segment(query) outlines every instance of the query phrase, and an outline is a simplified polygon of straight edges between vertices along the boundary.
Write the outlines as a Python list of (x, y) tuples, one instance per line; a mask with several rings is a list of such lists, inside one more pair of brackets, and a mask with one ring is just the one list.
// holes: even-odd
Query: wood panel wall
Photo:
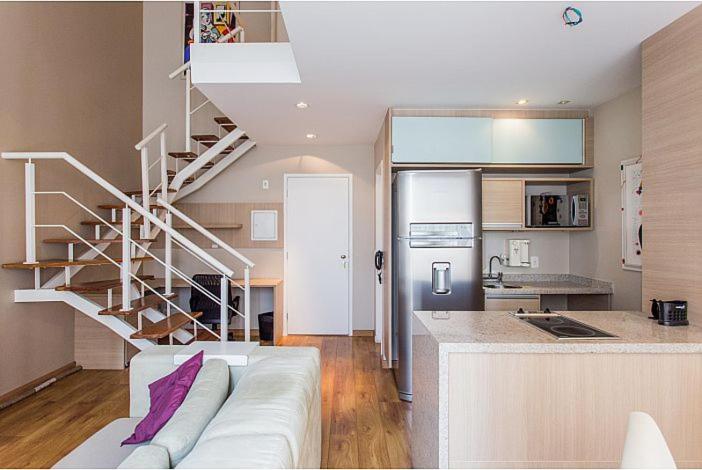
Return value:
[(702, 8), (698, 7), (649, 38), (642, 45), (643, 185), (643, 245), (642, 306), (647, 310), (651, 298), (668, 300), (680, 299), (689, 301), (689, 316), (692, 322), (702, 323), (702, 159)]
[[(178, 209), (209, 230), (216, 236), (236, 249), (247, 248), (283, 248), (283, 230), (284, 218), (283, 203), (267, 202), (252, 202), (250, 203), (180, 203), (176, 205)], [(274, 241), (251, 241), (251, 210), (278, 210), (278, 239)], [(194, 230), (182, 228), (183, 224), (174, 218), (174, 226), (188, 236), (197, 245), (204, 248), (211, 248), (211, 242)], [(241, 228), (216, 228), (220, 226), (241, 224)], [(157, 247), (163, 247), (163, 240), (159, 240)]]

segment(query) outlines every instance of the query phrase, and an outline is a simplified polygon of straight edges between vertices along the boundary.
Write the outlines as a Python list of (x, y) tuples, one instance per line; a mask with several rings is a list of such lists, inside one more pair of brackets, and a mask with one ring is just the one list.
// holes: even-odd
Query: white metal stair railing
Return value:
[[(237, 145), (235, 149), (222, 157), (219, 161), (215, 161), (224, 151), (246, 135), (244, 131), (237, 127), (222, 137), (222, 126), (218, 126), (218, 132), (219, 141), (214, 145), (200, 154), (197, 158), (181, 170), (177, 159), (175, 168), (176, 174), (171, 184), (171, 188), (179, 192), (171, 197), (163, 197), (171, 202), (195, 192), (254, 147), (256, 143), (249, 139)], [(207, 98), (193, 109), (192, 104), (192, 91), (197, 89), (192, 83), (190, 62), (186, 62), (169, 74), (169, 78), (173, 79), (185, 73), (185, 106), (184, 113), (185, 131), (184, 136), (185, 152), (192, 152), (192, 117), (211, 101)], [(183, 187), (184, 182), (193, 176), (209, 163), (213, 163), (212, 167), (199, 176), (187, 187)], [(220, 43), (227, 36), (235, 35), (238, 27), (228, 35), (220, 39)], [(243, 30), (241, 30), (240, 39), (243, 43)]]
[[(142, 202), (143, 206), (138, 204), (101, 177), (66, 152), (3, 152), (1, 158), (28, 160), (25, 164), (26, 240), (26, 263), (36, 263), (36, 245), (35, 198), (37, 193), (34, 186), (35, 165), (33, 160), (63, 160), (104, 188), (115, 197), (125, 204), (122, 214), (122, 223), (123, 253), (121, 265), (123, 306), (130, 305), (131, 279), (131, 253), (133, 242), (131, 238), (131, 209), (155, 226), (154, 231), (164, 231), (166, 235), (166, 259), (164, 263), (167, 288), (165, 294), (170, 294), (169, 289), (172, 285), (171, 277), (173, 273), (183, 275), (172, 266), (170, 255), (171, 248), (170, 244), (174, 241), (205, 262), (222, 276), (222, 286), (229, 285), (233, 277), (233, 271), (171, 227), (170, 213), (166, 213), (166, 222), (163, 221), (149, 210), (150, 192), (146, 203)], [(228, 290), (223, 287), (220, 298), (216, 300), (222, 311), (222, 334), (218, 335), (221, 341), (227, 341), (226, 327), (229, 303), (227, 298)], [(247, 341), (250, 337), (249, 306), (249, 295), (244, 298), (244, 314), (235, 312), (245, 317), (246, 328), (245, 333)], [(245, 288), (247, 293), (250, 286), (248, 273), (253, 264), (249, 261), (245, 269)], [(162, 196), (167, 197), (167, 185), (163, 185), (163, 177), (161, 181)], [(121, 232), (106, 221), (100, 220), (117, 233)], [(93, 245), (89, 244), (95, 251), (102, 251)], [(192, 284), (191, 280), (184, 275), (184, 279)], [(161, 202), (167, 204), (173, 209), (162, 197)], [(166, 161), (162, 153), (161, 162)], [(140, 249), (149, 252), (142, 245)], [(229, 246), (228, 249), (238, 253)], [(71, 276), (68, 270), (65, 275)]]
[[(255, 267), (254, 263), (233, 248), (225, 242), (214, 235), (199, 224), (164, 200), (159, 198), (158, 202), (165, 207), (168, 211), (203, 235), (220, 248), (224, 250), (244, 264), (244, 287), (230, 279), (231, 284), (242, 290), (244, 294), (244, 299), (250, 299), (250, 268)], [(244, 318), (245, 325), (244, 328), (246, 342), (250, 341), (250, 302), (244, 302), (244, 312), (242, 313), (232, 308), (233, 311)], [(225, 313), (222, 305), (222, 322), (224, 322), (224, 317)], [(228, 288), (228, 286), (222, 285), (222, 290)]]
[[(164, 123), (153, 131), (134, 147), (141, 152), (142, 186), (142, 205), (145, 211), (150, 211), (151, 196), (161, 193), (156, 202), (167, 211), (165, 222), (168, 226), (172, 226), (171, 214), (174, 213), (182, 220), (210, 239), (216, 239), (222, 247), (245, 265), (245, 278), (250, 278), (250, 269), (255, 265), (231, 247), (169, 204), (169, 202), (178, 199), (185, 191), (180, 190), (184, 181), (195, 174), (203, 166), (244, 135), (240, 129), (235, 129), (183, 169), (176, 173), (172, 183), (168, 186), (167, 177), (167, 152), (165, 146), (165, 131), (168, 125)], [(184, 274), (172, 267), (172, 245), (173, 241), (216, 271), (218, 267), (210, 265), (207, 260), (203, 259), (166, 233), (164, 269), (169, 274), (169, 267), (192, 287), (198, 290), (219, 305), (222, 312), (221, 327), (225, 326), (225, 313), (227, 309), (244, 318), (245, 324), (245, 341), (250, 341), (250, 319), (248, 315), (249, 302), (248, 297), (249, 291), (229, 280), (232, 284), (245, 290), (245, 314), (224, 303)], [(240, 157), (256, 144), (247, 141), (216, 164), (225, 167)], [(153, 162), (149, 161), (148, 144), (158, 136), (160, 137), (160, 157)], [(160, 183), (150, 191), (150, 170), (160, 163)], [(166, 293), (172, 293), (172, 283), (170, 275), (165, 275)], [(208, 175), (207, 173), (197, 178), (186, 190)], [(223, 276), (221, 295), (224, 295), (225, 278)], [(176, 193), (169, 193), (168, 188), (174, 189)], [(209, 181), (215, 174), (204, 180)], [(155, 239), (155, 233), (150, 237)], [(226, 335), (226, 331), (220, 333)], [(144, 232), (149, 233), (147, 228)]]
[[(172, 266), (168, 265), (157, 257), (145, 247), (127, 236), (125, 237), (125, 222), (121, 231), (84, 205), (68, 193), (60, 191), (41, 191), (34, 194), (41, 195), (62, 195), (95, 217), (123, 238), (123, 259), (125, 255), (124, 248), (128, 241), (131, 245), (131, 251), (127, 252), (130, 257), (138, 255), (137, 249), (164, 266), (164, 270), (170, 269), (174, 273), (215, 302), (219, 303), (219, 299), (193, 281), (191, 278)], [(207, 327), (166, 297), (172, 293), (170, 277), (166, 277), (168, 284), (166, 291), (163, 295), (137, 276), (130, 270), (121, 274), (127, 275), (140, 285), (140, 293), (143, 298), (145, 290), (149, 290), (154, 295), (158, 296), (167, 306), (167, 316), (169, 316), (172, 308), (189, 317), (194, 324), (194, 333), (197, 337), (197, 325), (219, 338), (220, 336)], [(118, 268), (122, 269), (129, 264), (127, 262), (119, 263), (107, 255), (70, 228), (62, 224), (37, 224), (36, 228), (61, 228), (70, 233), (92, 250), (99, 251), (99, 255), (106, 259)], [(131, 305), (134, 296), (131, 289), (127, 296), (123, 290), (122, 306)], [(112, 308), (112, 289), (107, 289), (107, 308)], [(71, 282), (70, 271), (65, 270), (65, 285), (69, 286)], [(142, 314), (140, 310), (138, 320), (139, 329), (141, 329), (142, 321)], [(230, 307), (236, 313), (241, 314), (234, 309)], [(131, 225), (128, 220), (126, 225)], [(71, 258), (69, 249), (69, 260)], [(129, 300), (125, 304), (125, 299)]]

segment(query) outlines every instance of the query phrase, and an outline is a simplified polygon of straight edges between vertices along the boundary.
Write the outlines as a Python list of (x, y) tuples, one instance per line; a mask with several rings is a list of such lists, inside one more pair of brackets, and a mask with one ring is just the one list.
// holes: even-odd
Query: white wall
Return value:
[(601, 105), (594, 109), (595, 131), (595, 167), (591, 174), (595, 179), (595, 206), (594, 231), (570, 234), (570, 267), (572, 273), (613, 282), (613, 309), (641, 310), (641, 273), (622, 270), (621, 262), (620, 161), (641, 155), (642, 118), (641, 105), (641, 88), (637, 88), (625, 94)]
[(514, 274), (562, 274), (570, 272), (569, 258), (568, 254), (570, 249), (569, 234), (565, 232), (542, 233), (530, 232), (483, 232), (483, 271), (487, 274), (489, 260), (492, 255), (508, 254), (504, 243), (510, 239), (523, 239), (530, 240), (530, 256), (537, 256), (539, 260), (539, 268), (499, 266), (495, 260), (493, 264), (493, 270)]
[[(373, 192), (374, 176), (372, 147), (368, 145), (338, 146), (264, 146), (255, 148), (196, 193), (182, 202), (283, 202), (283, 174), (288, 173), (349, 173), (353, 175), (353, 279), (353, 305), (354, 315), (353, 328), (357, 330), (372, 330), (374, 326), (374, 268), (373, 264), (374, 210)], [(279, 249), (249, 249), (241, 251), (256, 263), (253, 274), (258, 277), (282, 277), (283, 267), (283, 252)], [(268, 190), (263, 190), (260, 183), (266, 178), (270, 185)]]

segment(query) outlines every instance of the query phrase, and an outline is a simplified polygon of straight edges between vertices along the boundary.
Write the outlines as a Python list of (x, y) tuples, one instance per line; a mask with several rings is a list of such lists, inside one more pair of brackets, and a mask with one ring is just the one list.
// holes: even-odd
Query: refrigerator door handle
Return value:
[(448, 295), (451, 291), (451, 282), (450, 263), (442, 262), (432, 263), (432, 293), (436, 295)]

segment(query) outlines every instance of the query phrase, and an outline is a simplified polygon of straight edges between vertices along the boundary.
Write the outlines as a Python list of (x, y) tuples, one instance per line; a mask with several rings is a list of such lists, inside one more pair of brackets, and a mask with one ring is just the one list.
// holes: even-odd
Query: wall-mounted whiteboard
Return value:
[(621, 203), (622, 225), (622, 268), (628, 270), (641, 271), (642, 267), (643, 236), (642, 229), (642, 166), (641, 157), (622, 161), (620, 166), (621, 180)]
[(258, 241), (274, 241), (278, 239), (278, 233), (277, 220), (278, 210), (251, 210), (251, 240)]

